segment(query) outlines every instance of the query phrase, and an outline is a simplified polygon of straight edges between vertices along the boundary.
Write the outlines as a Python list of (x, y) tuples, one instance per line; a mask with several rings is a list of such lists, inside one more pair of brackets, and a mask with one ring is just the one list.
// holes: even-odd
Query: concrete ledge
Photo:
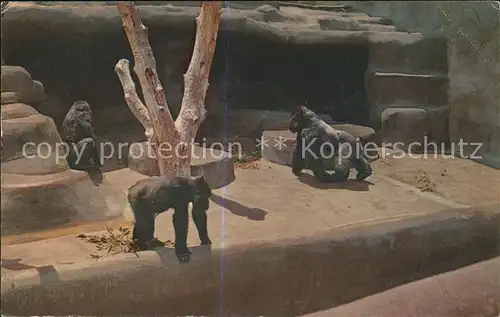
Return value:
[(422, 316), (431, 317), (458, 316), (497, 317), (500, 311), (500, 280), (499, 276), (500, 256), (490, 260), (481, 262), (455, 271), (449, 272), (397, 287), (381, 293), (367, 297), (339, 307), (307, 315), (307, 317), (348, 317), (371, 316)]
[(1, 224), (2, 236), (44, 230), (82, 221), (112, 219), (122, 215), (124, 207), (107, 196), (100, 187), (96, 187), (87, 173), (73, 170), (67, 170), (63, 172), (45, 175), (24, 175), (1, 173)]
[[(256, 9), (252, 10), (243, 10), (233, 9), (231, 15), (222, 15), (221, 23), (227, 31), (253, 35), (280, 43), (299, 44), (362, 44), (393, 43), (397, 46), (411, 45), (426, 40), (421, 33), (396, 32), (384, 30), (386, 32), (364, 31), (312, 30), (307, 23), (301, 23), (293, 16), (281, 16), (287, 20), (283, 23), (272, 23), (264, 22), (268, 16), (265, 12), (260, 12)], [(43, 32), (57, 32), (62, 36), (71, 34), (88, 35), (104, 29), (110, 32), (121, 31), (118, 12), (114, 6), (83, 6), (69, 7), (62, 5), (54, 5), (48, 6), (31, 4), (12, 5), (4, 19), (5, 34), (12, 38), (32, 38)], [(138, 10), (144, 23), (152, 30), (159, 28), (177, 30), (182, 30), (191, 35), (194, 30), (193, 20), (199, 13), (199, 7), (181, 6), (165, 6), (139, 5)], [(302, 20), (309, 21), (308, 10), (304, 10), (299, 16)], [(91, 18), (94, 23), (87, 23)]]
[(67, 265), (39, 268), (7, 273), (2, 276), (1, 294), (2, 312), (13, 315), (146, 315), (150, 314), (165, 315), (298, 315), (329, 308), (409, 282), (497, 256), (500, 224), (499, 210), (477, 209), (452, 210), (432, 215), (370, 226), (345, 228), (322, 233), (313, 238), (277, 241), (271, 244), (248, 245), (226, 249), (193, 248), (193, 261), (184, 265), (178, 264), (171, 248), (132, 254), (120, 255), (97, 261), (89, 261)]

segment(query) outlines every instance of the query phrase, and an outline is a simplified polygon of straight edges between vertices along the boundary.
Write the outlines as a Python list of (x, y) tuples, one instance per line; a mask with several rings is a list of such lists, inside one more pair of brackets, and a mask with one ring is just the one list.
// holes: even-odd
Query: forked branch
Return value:
[[(144, 127), (150, 143), (157, 152), (158, 163), (161, 174), (173, 172), (179, 175), (190, 175), (190, 170), (192, 141), (197, 132), (200, 124), (206, 116), (205, 103), (206, 92), (209, 86), (208, 79), (215, 49), (221, 14), (219, 1), (207, 1), (202, 3), (200, 14), (196, 19), (196, 37), (190, 65), (184, 77), (184, 93), (180, 112), (176, 121), (174, 122), (168, 107), (164, 90), (162, 85), (158, 78), (156, 63), (147, 35), (147, 28), (143, 24), (133, 3), (120, 1), (117, 5), (122, 21), (134, 58), (135, 65), (134, 70), (138, 77), (143, 92), (145, 105), (140, 101), (130, 74), (129, 62), (123, 59), (118, 62), (115, 69), (122, 85), (126, 101), (128, 106)], [(159, 144), (169, 143), (168, 150)]]

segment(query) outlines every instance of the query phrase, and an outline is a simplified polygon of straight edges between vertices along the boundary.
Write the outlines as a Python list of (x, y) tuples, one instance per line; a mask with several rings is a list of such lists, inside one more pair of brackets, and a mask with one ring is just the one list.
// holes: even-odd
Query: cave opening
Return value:
[(365, 77), (368, 65), (368, 46), (364, 44), (296, 44), (278, 43), (263, 39), (258, 39), (254, 36), (222, 33), (218, 42), (211, 73), (211, 85), (226, 86), (210, 92), (224, 95), (216, 100), (226, 99), (229, 109), (249, 109), (289, 111), (304, 103), (315, 112), (328, 114), (336, 121), (364, 125), (368, 125), (368, 108), (366, 100)]
[[(206, 103), (209, 113), (224, 114), (220, 106), (227, 105), (227, 109), (243, 109), (289, 111), (304, 103), (318, 113), (330, 114), (334, 121), (365, 125), (368, 121), (368, 110), (365, 93), (365, 77), (368, 61), (368, 47), (364, 44), (308, 44), (296, 45), (276, 42), (249, 34), (241, 34), (220, 30), (210, 76)], [(122, 88), (114, 71), (115, 63), (122, 58), (130, 59), (133, 68), (133, 60), (126, 37), (115, 32), (103, 32), (99, 34), (62, 36), (53, 34), (49, 36), (32, 38), (28, 40), (9, 38), (4, 54), (7, 64), (24, 66), (32, 75), (34, 79), (39, 80), (44, 84), (47, 96), (47, 103), (39, 108), (42, 113), (53, 117), (58, 127), (73, 101), (80, 99), (87, 100), (93, 105), (96, 126), (102, 134), (115, 134), (126, 124), (142, 138), (142, 128), (125, 104)], [(158, 73), (167, 93), (167, 99), (175, 117), (182, 99), (183, 87), (183, 74), (189, 65), (194, 39), (180, 38), (178, 32), (169, 33), (164, 30), (151, 30), (150, 39), (158, 67)], [(137, 78), (132, 71), (139, 95), (142, 95)]]

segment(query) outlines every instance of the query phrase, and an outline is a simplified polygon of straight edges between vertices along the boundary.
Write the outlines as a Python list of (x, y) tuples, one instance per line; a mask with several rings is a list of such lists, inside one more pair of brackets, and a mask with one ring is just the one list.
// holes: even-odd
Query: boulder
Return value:
[(379, 131), (383, 145), (407, 152), (409, 149), (410, 144), (412, 144), (412, 150), (416, 151), (421, 150), (423, 145), (425, 136), (428, 134), (427, 117), (427, 113), (424, 109), (414, 108), (390, 108), (384, 110), (381, 115), (381, 130)]
[[(212, 189), (222, 188), (235, 180), (234, 168), (233, 163), (233, 159), (230, 154), (215, 148), (207, 148), (196, 146), (193, 147), (191, 166), (191, 175), (204, 175), (208, 183)], [(148, 142), (142, 142), (140, 143), (134, 143), (130, 145), (128, 155), (128, 168), (139, 173), (150, 176), (160, 176), (157, 162), (154, 158), (154, 155)]]
[(102, 188), (96, 187), (87, 173), (73, 170), (67, 170), (62, 172), (43, 175), (26, 175), (12, 174), (2, 171), (1, 178), (1, 225), (2, 235), (12, 235), (51, 229), (81, 222), (105, 220), (120, 217), (125, 209), (127, 201), (124, 196), (119, 199), (114, 196), (104, 192)]
[(33, 83), (31, 76), (23, 67), (18, 66), (14, 66), (3, 65), (1, 68), (1, 92), (17, 92), (21, 95), (24, 93), (28, 92), (32, 89)]
[(2, 92), (1, 95), (1, 105), (5, 105), (9, 104), (20, 103), (21, 99), (21, 97), (19, 93), (13, 92)]
[(54, 121), (49, 117), (40, 114), (34, 109), (27, 105), (19, 103), (15, 104), (3, 105), (1, 110), (3, 135), (2, 142), (2, 172), (31, 175), (38, 175), (61, 172), (68, 169), (68, 164), (64, 156), (64, 149), (61, 145), (62, 141), (60, 137)]
[(30, 74), (22, 67), (18, 66), (1, 66), (1, 89), (2, 93), (7, 92), (14, 92), (20, 95), (19, 101), (26, 104), (35, 105), (42, 103), (45, 99), (45, 93), (43, 84), (38, 81), (33, 81)]
[(45, 90), (44, 86), (40, 81), (34, 80), (33, 83), (31, 93), (25, 96), (24, 102), (25, 102), (32, 105), (37, 105), (44, 102), (45, 100)]
[[(23, 103), (11, 103), (13, 104), (9, 104), (2, 106), (1, 111), (2, 120), (8, 120), (22, 118), (31, 116), (40, 115), (40, 113), (32, 107)], [(12, 94), (16, 94), (18, 93), (14, 93)]]

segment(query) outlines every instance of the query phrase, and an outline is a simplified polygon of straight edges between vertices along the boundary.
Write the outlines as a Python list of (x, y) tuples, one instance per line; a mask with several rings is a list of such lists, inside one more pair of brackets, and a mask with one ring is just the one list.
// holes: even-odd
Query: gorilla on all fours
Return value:
[[(360, 181), (365, 179), (372, 174), (372, 169), (369, 163), (364, 157), (361, 143), (352, 135), (344, 131), (338, 130), (330, 126), (311, 110), (304, 106), (300, 106), (290, 114), (289, 126), (289, 130), (296, 134), (297, 139), (292, 158), (292, 170), (294, 174), (299, 174), (302, 169), (311, 169), (319, 182), (339, 182), (348, 180), (350, 170), (353, 166), (357, 172), (356, 179)], [(334, 173), (330, 174), (325, 170), (324, 165), (325, 155), (334, 161)], [(335, 153), (328, 153), (327, 149), (332, 149)], [(328, 146), (323, 146), (328, 142)]]
[(144, 250), (158, 246), (157, 241), (154, 237), (155, 225), (155, 217), (159, 214), (171, 208), (174, 209), (173, 218), (173, 223), (175, 234), (175, 252), (180, 262), (186, 262), (190, 260), (190, 251), (187, 246), (188, 223), (189, 217), (189, 203), (192, 202), (192, 217), (197, 229), (201, 245), (211, 245), (212, 243), (208, 235), (206, 210), (209, 208), (209, 200), (212, 194), (211, 189), (203, 176), (191, 177), (177, 177), (170, 179), (164, 176), (159, 177), (152, 177), (141, 180), (129, 188), (128, 199), (134, 215), (135, 221), (132, 238), (139, 249)]
[(98, 169), (102, 166), (99, 155), (97, 143), (92, 125), (92, 112), (89, 104), (85, 101), (78, 100), (74, 102), (64, 119), (62, 125), (62, 137), (64, 142), (69, 146), (67, 160), (72, 169), (81, 170), (93, 170)]

